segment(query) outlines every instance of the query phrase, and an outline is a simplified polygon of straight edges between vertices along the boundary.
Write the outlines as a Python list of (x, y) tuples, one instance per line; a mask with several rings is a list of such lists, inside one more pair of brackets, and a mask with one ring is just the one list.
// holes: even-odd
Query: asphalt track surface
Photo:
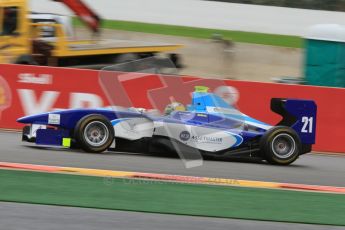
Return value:
[(163, 214), (155, 214), (135, 212), (114, 211), (80, 208), (24, 204), (0, 202), (1, 229), (12, 230), (44, 230), (48, 229), (53, 230), (59, 230), (63, 229), (74, 230), (97, 229), (115, 229), (132, 230), (136, 229), (147, 230), (159, 230), (163, 229), (167, 230), (180, 229), (196, 230), (203, 229), (222, 230), (226, 229), (247, 230), (282, 230), (299, 229), (299, 230), (344, 229), (344, 227), (336, 227), (286, 223), (242, 220), (215, 218), (169, 215)]
[(141, 154), (125, 153), (107, 152), (103, 154), (90, 154), (79, 151), (73, 150), (33, 147), (21, 142), (21, 134), (15, 133), (0, 132), (1, 149), (0, 150), (0, 161), (9, 162), (61, 166), (114, 170), (144, 172), (184, 175), (212, 177), (238, 179), (294, 183), (318, 185), (341, 186), (345, 187), (345, 156), (310, 154), (302, 156), (293, 164), (289, 166), (274, 166), (263, 163), (252, 162), (214, 161), (208, 160), (203, 162), (202, 166), (187, 169), (179, 158), (164, 157)]

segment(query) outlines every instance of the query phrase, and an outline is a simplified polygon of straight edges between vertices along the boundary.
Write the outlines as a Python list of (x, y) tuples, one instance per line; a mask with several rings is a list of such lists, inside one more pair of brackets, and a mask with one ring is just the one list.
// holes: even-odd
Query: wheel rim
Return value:
[(84, 138), (88, 144), (94, 147), (98, 147), (103, 145), (103, 144), (107, 142), (109, 136), (109, 132), (108, 127), (103, 123), (98, 121), (95, 121), (91, 122), (85, 127), (84, 132)]
[(277, 157), (285, 159), (290, 157), (294, 154), (296, 147), (296, 143), (293, 137), (288, 134), (279, 134), (273, 139), (272, 144), (272, 150), (273, 152)]

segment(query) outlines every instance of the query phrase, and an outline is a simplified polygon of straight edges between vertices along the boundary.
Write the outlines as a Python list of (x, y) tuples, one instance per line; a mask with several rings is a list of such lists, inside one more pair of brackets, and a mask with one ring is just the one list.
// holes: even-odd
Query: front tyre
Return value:
[(74, 135), (77, 143), (84, 151), (88, 152), (97, 153), (101, 153), (107, 150), (111, 145), (114, 139), (114, 130), (110, 122), (104, 116), (98, 115), (88, 115), (80, 120), (76, 126), (75, 133)]
[(288, 165), (295, 161), (299, 157), (301, 150), (301, 143), (300, 139), (298, 135), (292, 128), (288, 127), (281, 126), (277, 126), (267, 131), (260, 141), (260, 146), (261, 152), (268, 163), (279, 165)]

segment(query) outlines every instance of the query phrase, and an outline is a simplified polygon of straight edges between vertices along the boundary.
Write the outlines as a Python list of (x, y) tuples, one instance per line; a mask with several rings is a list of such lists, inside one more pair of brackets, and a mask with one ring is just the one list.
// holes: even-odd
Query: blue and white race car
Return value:
[(248, 156), (262, 159), (272, 164), (287, 165), (295, 161), (300, 155), (310, 152), (312, 146), (315, 142), (316, 120), (317, 107), (314, 101), (306, 100), (272, 98), (271, 103), (271, 109), (282, 116), (282, 120), (275, 126), (259, 121), (242, 113), (234, 107), (228, 104), (218, 95), (208, 92), (207, 87), (197, 87), (192, 94), (192, 103), (185, 108), (182, 104), (174, 103), (167, 106), (165, 115), (156, 115), (141, 109), (130, 108), (126, 109), (113, 107), (98, 109), (72, 109), (56, 111), (23, 117), (17, 120), (19, 123), (29, 124), (23, 128), (23, 141), (34, 142), (38, 145), (61, 146), (75, 148), (80, 148), (87, 152), (100, 153), (109, 150), (115, 142), (115, 151), (140, 152), (168, 152), (172, 151), (182, 153), (186, 158), (190, 154), (197, 152), (204, 156), (215, 157), (240, 156)]

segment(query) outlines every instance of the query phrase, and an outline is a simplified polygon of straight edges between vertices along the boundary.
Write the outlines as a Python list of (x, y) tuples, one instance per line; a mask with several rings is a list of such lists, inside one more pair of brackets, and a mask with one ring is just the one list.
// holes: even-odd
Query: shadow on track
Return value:
[[(178, 154), (165, 152), (163, 153), (149, 153), (127, 152), (118, 152), (112, 148), (108, 151), (104, 153), (87, 153), (80, 149), (72, 149), (60, 147), (43, 146), (29, 145), (22, 146), (25, 147), (38, 150), (47, 151), (66, 152), (79, 154), (96, 155), (101, 157), (121, 155), (124, 156), (144, 156), (149, 158), (174, 159), (179, 159)], [(297, 165), (293, 164), (286, 166), (280, 166), (268, 164), (266, 161), (260, 158), (240, 157), (217, 157), (203, 156), (203, 161), (222, 162), (232, 162), (249, 164), (263, 165), (271, 167), (281, 167), (304, 168), (308, 167), (304, 165)]]

